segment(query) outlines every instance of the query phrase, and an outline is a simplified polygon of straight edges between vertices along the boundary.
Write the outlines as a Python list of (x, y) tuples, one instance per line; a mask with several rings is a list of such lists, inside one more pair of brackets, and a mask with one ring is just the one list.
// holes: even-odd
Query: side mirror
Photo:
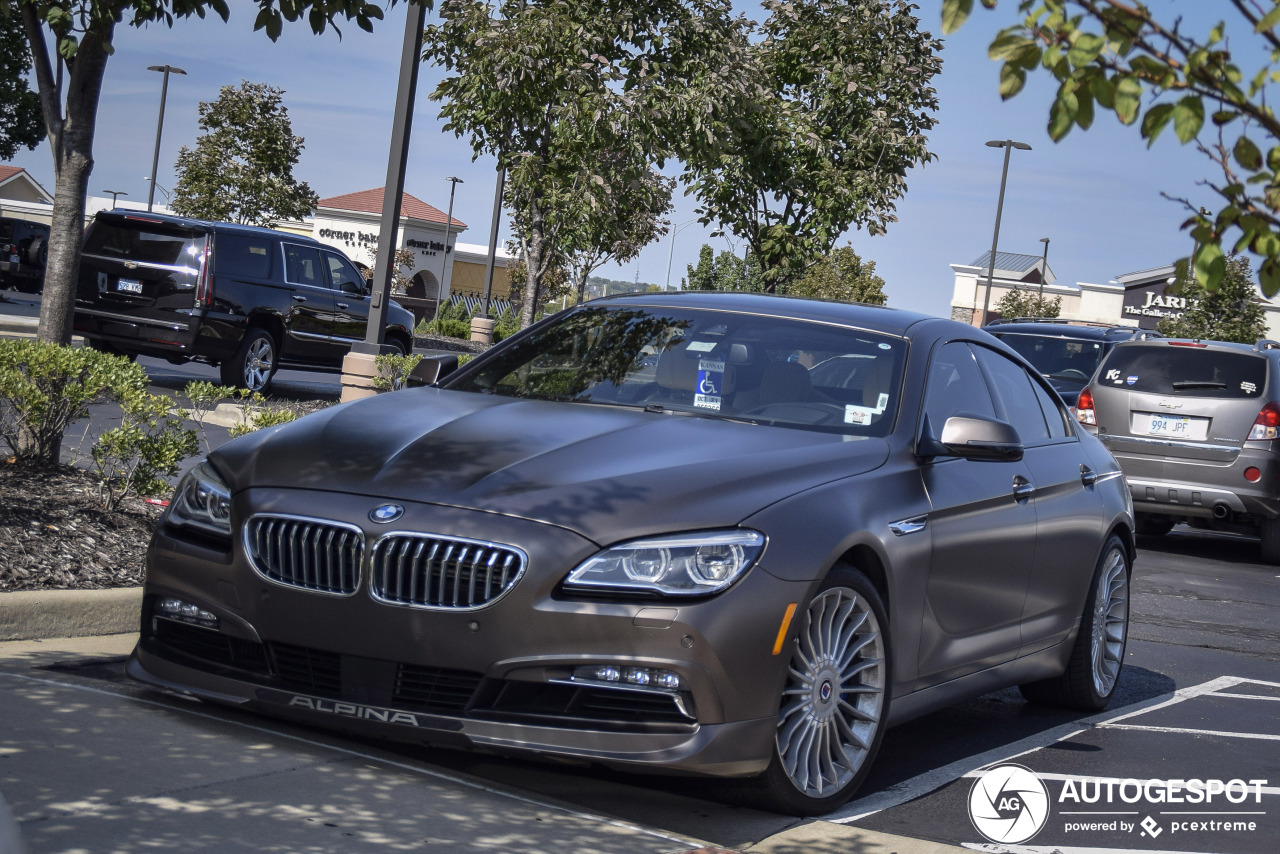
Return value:
[(942, 429), (940, 437), (935, 437), (926, 420), (926, 429), (919, 442), (917, 452), (920, 457), (926, 458), (948, 455), (976, 461), (1017, 461), (1023, 458), (1023, 446), (1015, 429), (1011, 424), (992, 418), (976, 415), (957, 414), (947, 419)]
[(411, 387), (430, 385), (434, 384), (453, 372), (458, 368), (458, 359), (456, 354), (437, 354), (426, 356), (422, 359), (409, 375), (407, 385)]

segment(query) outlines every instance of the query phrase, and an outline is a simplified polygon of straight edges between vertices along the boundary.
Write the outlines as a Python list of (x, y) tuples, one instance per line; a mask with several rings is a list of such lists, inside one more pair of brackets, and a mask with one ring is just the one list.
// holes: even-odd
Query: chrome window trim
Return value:
[(189, 331), (189, 324), (168, 322), (139, 317), (132, 315), (126, 315), (94, 309), (78, 308), (74, 309), (77, 314), (96, 316), (136, 325), (144, 325), (157, 327), (174, 331)]

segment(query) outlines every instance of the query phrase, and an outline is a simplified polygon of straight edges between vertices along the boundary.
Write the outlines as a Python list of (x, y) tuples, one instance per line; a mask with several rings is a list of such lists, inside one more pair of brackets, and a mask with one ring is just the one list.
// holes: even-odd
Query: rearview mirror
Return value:
[(1023, 458), (1023, 448), (1019, 437), (1013, 425), (996, 419), (973, 415), (955, 415), (947, 419), (939, 441), (950, 453), (971, 460), (1016, 461)]

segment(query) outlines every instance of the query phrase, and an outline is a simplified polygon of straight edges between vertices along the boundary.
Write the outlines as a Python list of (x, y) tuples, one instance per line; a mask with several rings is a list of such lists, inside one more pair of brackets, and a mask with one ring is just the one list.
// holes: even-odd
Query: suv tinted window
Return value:
[(233, 276), (255, 278), (269, 278), (271, 269), (271, 250), (274, 242), (264, 237), (233, 234), (219, 234), (215, 248), (216, 268), (219, 273)]
[(1087, 379), (1091, 377), (1104, 353), (1104, 346), (1102, 342), (1046, 336), (1012, 333), (1000, 333), (1001, 340), (1029, 361), (1043, 374), (1049, 377)]
[(1164, 344), (1159, 346), (1117, 347), (1105, 362), (1098, 380), (1100, 386), (1127, 388), (1140, 392), (1213, 398), (1256, 398), (1262, 396), (1267, 378), (1267, 361), (1265, 357), (1251, 353)]
[(342, 290), (344, 285), (349, 285), (348, 291), (355, 293), (363, 291), (365, 282), (352, 265), (345, 259), (333, 253), (324, 252), (324, 259), (327, 266), (329, 277), (329, 285), (335, 290)]
[(319, 287), (328, 287), (327, 276), (321, 266), (319, 249), (293, 244), (284, 244), (286, 271), (285, 280), (290, 283), (308, 285)]
[(116, 259), (171, 266), (185, 266), (198, 268), (203, 250), (203, 236), (131, 227), (119, 227), (113, 224), (100, 222), (88, 233), (83, 249), (84, 253)]

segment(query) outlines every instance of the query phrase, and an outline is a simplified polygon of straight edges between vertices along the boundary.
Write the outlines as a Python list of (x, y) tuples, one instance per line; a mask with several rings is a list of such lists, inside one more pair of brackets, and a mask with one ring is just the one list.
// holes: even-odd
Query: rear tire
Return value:
[(220, 371), (222, 384), (229, 387), (240, 388), (253, 392), (262, 392), (268, 387), (277, 368), (276, 343), (270, 333), (261, 328), (251, 328), (246, 333), (235, 355), (221, 364)]
[(1280, 565), (1280, 519), (1263, 519), (1260, 523), (1260, 536), (1261, 558), (1265, 564)]
[(1019, 686), (1021, 693), (1030, 702), (1084, 711), (1098, 711), (1106, 707), (1118, 682), (1123, 666), (1127, 640), (1131, 567), (1129, 554), (1120, 536), (1112, 535), (1104, 546), (1092, 579), (1074, 647), (1066, 669), (1060, 676)]
[(810, 816), (825, 814), (850, 800), (867, 776), (881, 743), (888, 715), (891, 662), (887, 615), (877, 590), (863, 575), (843, 565), (832, 570), (805, 609), (796, 615), (795, 638), (787, 679), (783, 689), (771, 762), (763, 775), (750, 781), (752, 799), (764, 808), (791, 815)]

